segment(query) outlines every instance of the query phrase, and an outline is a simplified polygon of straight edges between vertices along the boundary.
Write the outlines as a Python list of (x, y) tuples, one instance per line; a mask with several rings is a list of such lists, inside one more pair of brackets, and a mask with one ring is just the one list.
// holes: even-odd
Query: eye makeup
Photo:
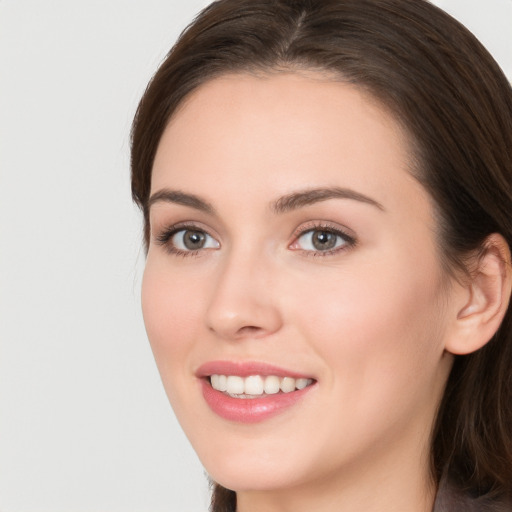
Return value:
[[(352, 248), (358, 243), (354, 235), (349, 234), (337, 224), (325, 221), (310, 221), (297, 228), (293, 234), (293, 241), (288, 245), (288, 249), (299, 252), (307, 256), (323, 257), (332, 256)], [(202, 252), (220, 249), (221, 245), (217, 238), (209, 233), (203, 226), (193, 222), (181, 222), (166, 228), (154, 237), (156, 244), (164, 247), (169, 254), (186, 257), (191, 256), (197, 256)]]
[(155, 236), (155, 243), (160, 246), (163, 246), (169, 254), (185, 257), (192, 256), (197, 256), (202, 252), (206, 250), (216, 249), (220, 248), (220, 243), (202, 227), (194, 223), (181, 223), (172, 225), (166, 228), (159, 234)]
[(294, 241), (288, 246), (292, 250), (300, 251), (307, 256), (322, 257), (331, 256), (350, 249), (356, 246), (357, 242), (355, 236), (347, 234), (346, 230), (342, 229), (339, 225), (324, 221), (313, 221), (302, 225), (294, 232)]

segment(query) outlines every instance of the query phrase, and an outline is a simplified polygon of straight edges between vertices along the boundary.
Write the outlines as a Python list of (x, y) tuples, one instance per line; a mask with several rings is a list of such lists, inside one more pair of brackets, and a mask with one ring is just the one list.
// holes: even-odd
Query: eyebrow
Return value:
[(348, 188), (332, 187), (317, 188), (294, 192), (280, 198), (271, 205), (272, 210), (276, 213), (284, 213), (304, 207), (315, 203), (332, 199), (347, 199), (354, 200), (371, 205), (382, 211), (385, 211), (384, 207), (377, 201), (363, 194)]
[[(281, 197), (275, 201), (270, 205), (272, 211), (277, 214), (281, 214), (295, 210), (315, 203), (333, 199), (346, 199), (355, 200), (373, 206), (382, 211), (385, 211), (384, 207), (377, 201), (363, 194), (348, 188), (332, 187), (323, 187), (294, 192)], [(148, 201), (148, 209), (157, 202), (167, 202), (190, 207), (211, 215), (216, 215), (214, 207), (208, 202), (193, 194), (167, 189), (163, 189), (154, 193)]]
[(166, 189), (162, 189), (152, 195), (151, 196), (148, 201), (148, 209), (157, 202), (165, 202), (178, 204), (196, 209), (211, 215), (215, 215), (215, 210), (211, 204), (197, 196), (192, 194)]

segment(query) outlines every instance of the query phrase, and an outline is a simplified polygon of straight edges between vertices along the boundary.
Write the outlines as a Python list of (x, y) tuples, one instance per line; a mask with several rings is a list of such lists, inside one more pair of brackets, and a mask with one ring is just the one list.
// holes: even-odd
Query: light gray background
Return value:
[[(140, 217), (130, 200), (128, 132), (136, 104), (150, 77), (180, 31), (208, 1), (194, 0), (0, 0), (0, 512), (72, 512), (207, 511), (208, 491), (202, 469), (175, 420), (161, 386), (146, 338), (140, 312), (139, 292), (144, 256), (141, 250)], [(512, 0), (437, 0), (476, 33), (512, 78)]]

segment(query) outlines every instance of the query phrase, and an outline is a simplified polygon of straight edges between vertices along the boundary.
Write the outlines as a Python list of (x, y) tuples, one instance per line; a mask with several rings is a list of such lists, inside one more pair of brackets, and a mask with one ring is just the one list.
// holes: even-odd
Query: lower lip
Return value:
[(309, 392), (313, 385), (308, 386), (305, 388), (287, 393), (280, 393), (268, 395), (264, 395), (260, 398), (234, 398), (212, 388), (207, 379), (201, 379), (203, 395), (208, 405), (214, 413), (227, 420), (240, 423), (257, 423), (273, 417), (286, 410), (299, 402), (305, 394)]

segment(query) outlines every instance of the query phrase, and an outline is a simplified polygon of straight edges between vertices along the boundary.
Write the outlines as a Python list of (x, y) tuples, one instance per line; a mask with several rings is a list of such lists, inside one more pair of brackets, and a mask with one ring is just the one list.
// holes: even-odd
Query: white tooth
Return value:
[(267, 376), (265, 379), (264, 386), (264, 390), (266, 394), (275, 394), (279, 392), (280, 390), (280, 381), (279, 377), (275, 376)]
[(298, 378), (300, 379), (296, 379), (296, 388), (300, 390), (305, 388), (309, 384), (311, 383), (310, 379), (302, 378)]
[(210, 380), (211, 384), (214, 389), (222, 392), (226, 391), (226, 379), (227, 379), (225, 375), (220, 375), (214, 374), (216, 375), (211, 375)]
[(254, 376), (250, 376), (245, 378), (245, 387), (244, 385), (245, 394), (255, 395), (259, 395), (263, 394), (264, 386), (262, 377), (258, 375)]
[(283, 392), (286, 393), (294, 391), (296, 386), (296, 382), (294, 378), (288, 377), (284, 377), (281, 381), (280, 387)]
[(222, 392), (225, 392), (227, 388), (227, 377), (224, 375), (219, 375), (218, 383), (218, 387), (217, 389)]
[(230, 394), (244, 394), (244, 378), (237, 376), (227, 376), (226, 391)]
[(219, 390), (219, 375), (211, 375), (210, 379), (211, 385), (215, 390)]
[(290, 377), (280, 378), (276, 376), (269, 376), (263, 377), (259, 375), (250, 376), (245, 378), (238, 376), (230, 376), (215, 374), (210, 376), (210, 381), (213, 388), (219, 391), (234, 395), (244, 395), (259, 396), (263, 394), (277, 394), (280, 390), (287, 394), (297, 389), (303, 389), (312, 383), (312, 379), (301, 378), (297, 379)]

